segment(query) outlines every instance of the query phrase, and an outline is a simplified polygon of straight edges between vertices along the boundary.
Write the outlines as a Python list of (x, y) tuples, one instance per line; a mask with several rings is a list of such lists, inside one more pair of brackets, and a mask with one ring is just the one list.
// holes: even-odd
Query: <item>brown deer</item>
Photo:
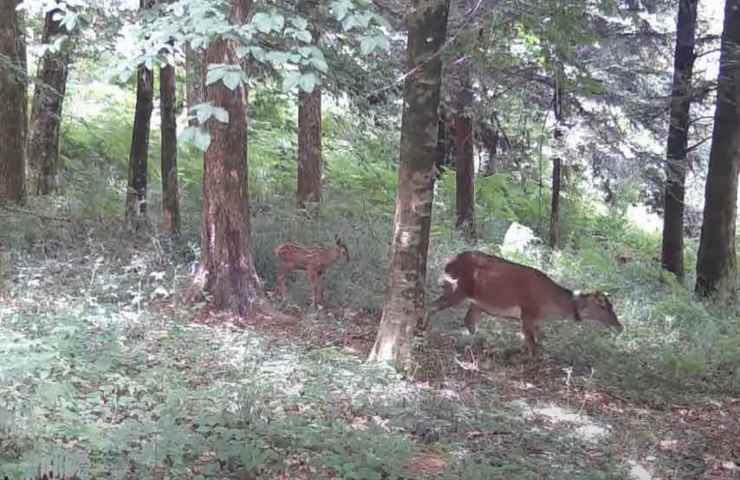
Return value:
[(311, 246), (305, 246), (295, 243), (284, 243), (274, 247), (273, 252), (278, 261), (277, 281), (281, 295), (285, 296), (287, 292), (287, 275), (294, 270), (306, 270), (312, 289), (314, 307), (323, 302), (323, 289), (321, 283), (321, 275), (343, 255), (349, 263), (350, 257), (348, 247), (336, 236), (336, 246), (331, 247)]
[(496, 317), (521, 319), (525, 343), (530, 355), (535, 356), (540, 322), (554, 319), (592, 320), (620, 331), (623, 329), (606, 294), (601, 292), (585, 293), (574, 292), (557, 284), (541, 271), (477, 251), (467, 251), (457, 255), (446, 264), (443, 279), (443, 295), (431, 304), (430, 314), (455, 306), (468, 299), (472, 302), (463, 321), (471, 334), (476, 333), (482, 311)]

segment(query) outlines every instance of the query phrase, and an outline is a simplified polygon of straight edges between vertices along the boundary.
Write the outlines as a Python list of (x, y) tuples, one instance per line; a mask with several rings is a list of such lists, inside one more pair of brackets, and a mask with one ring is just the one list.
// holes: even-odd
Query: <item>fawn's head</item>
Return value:
[(347, 262), (349, 262), (350, 258), (349, 252), (347, 247), (345, 243), (337, 236), (335, 236), (336, 243), (337, 247), (337, 249), (341, 255), (345, 257)]

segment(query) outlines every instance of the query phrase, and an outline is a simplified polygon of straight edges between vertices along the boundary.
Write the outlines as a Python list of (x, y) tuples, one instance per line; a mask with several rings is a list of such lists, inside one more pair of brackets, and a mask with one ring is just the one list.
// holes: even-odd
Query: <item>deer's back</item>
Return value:
[(551, 312), (558, 314), (562, 308), (566, 314), (572, 310), (570, 292), (558, 285), (546, 275), (538, 270), (497, 257), (479, 252), (464, 252), (450, 262), (445, 269), (447, 275), (458, 282), (468, 298), (493, 314), (519, 317), (524, 310), (533, 316), (547, 315)]

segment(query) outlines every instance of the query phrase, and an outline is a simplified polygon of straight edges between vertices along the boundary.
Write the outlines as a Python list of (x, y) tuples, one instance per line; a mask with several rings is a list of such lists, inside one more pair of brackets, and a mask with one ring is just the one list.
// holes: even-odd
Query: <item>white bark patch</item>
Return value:
[(399, 236), (399, 242), (402, 247), (407, 248), (409, 247), (411, 240), (411, 233), (407, 231), (402, 231)]

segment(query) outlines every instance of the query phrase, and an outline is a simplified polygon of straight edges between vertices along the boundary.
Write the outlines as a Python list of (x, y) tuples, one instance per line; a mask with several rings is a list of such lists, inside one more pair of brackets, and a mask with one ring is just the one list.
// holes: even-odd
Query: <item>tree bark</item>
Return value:
[[(28, 164), (28, 135), (29, 131), (28, 112), (28, 86), (30, 82), (28, 77), (27, 44), (27, 28), (25, 15), (25, 11), (16, 11), (18, 30), (17, 44), (19, 61), (24, 80), (24, 85), (23, 94), (24, 98), (22, 108), (22, 114), (23, 120), (21, 124), (21, 135), (24, 148), (24, 153), (25, 163)], [(26, 195), (28, 192), (28, 187), (27, 182), (23, 189)], [(17, 5), (21, 4), (23, 0), (16, 0)], [(29, 178), (25, 178), (26, 183)], [(26, 171), (25, 176), (28, 176)]]
[(306, 208), (307, 202), (320, 203), (321, 191), (322, 157), (321, 114), (321, 90), (317, 85), (312, 92), (308, 93), (301, 91), (299, 97), (298, 125), (299, 129), (297, 192), (297, 203), (299, 208)]
[[(202, 256), (196, 273), (195, 284), (210, 294), (213, 307), (219, 310), (226, 310), (238, 315), (250, 315), (256, 312), (261, 295), (261, 283), (255, 270), (249, 228), (246, 155), (247, 137), (245, 86), (240, 85), (232, 91), (219, 81), (205, 87), (206, 101), (226, 110), (229, 115), (229, 123), (222, 123), (212, 117), (206, 124), (211, 134), (211, 143), (204, 156), (203, 205), (201, 240)], [(211, 42), (206, 51), (206, 64), (226, 64), (239, 65), (240, 61), (236, 54), (236, 45), (231, 41), (220, 38)], [(251, 0), (231, 0), (231, 23), (243, 23), (251, 4)]]
[(551, 248), (556, 249), (560, 248), (560, 204), (561, 182), (561, 158), (557, 156), (553, 158), (552, 186), (551, 213), (549, 237)]
[(20, 36), (15, 1), (2, 1), (0, 5), (0, 106), (0, 147), (0, 201), (23, 202), (25, 194), (25, 150), (24, 146), (26, 118), (27, 84), (27, 76), (23, 59), (23, 53), (19, 50)]
[(684, 247), (683, 226), (686, 171), (688, 166), (687, 153), (690, 103), (696, 27), (697, 21), (697, 0), (680, 0), (678, 13), (670, 119), (670, 124), (667, 144), (666, 179), (664, 198), (664, 218), (662, 240), (662, 266), (682, 280), (684, 274), (684, 266), (683, 251)]
[(482, 169), (483, 171), (482, 176), (488, 176), (495, 175), (497, 171), (498, 140), (499, 134), (497, 129), (491, 125), (479, 124), (478, 127), (479, 137), (484, 147), (487, 151), (487, 155), (488, 157)]
[(411, 353), (411, 340), (415, 326), (425, 317), (424, 295), (424, 282), (421, 256), (426, 255), (421, 248), (428, 240), (422, 238), (423, 226), (432, 213), (435, 148), (437, 148), (438, 112), (441, 78), (441, 63), (438, 51), (445, 39), (449, 5), (447, 0), (413, 0), (414, 8), (408, 17), (407, 71), (411, 72), (405, 83), (399, 175), (389, 281), (379, 330), (368, 361), (392, 362), (397, 368), (406, 369), (410, 367)]
[(177, 171), (177, 135), (176, 112), (176, 81), (175, 68), (171, 63), (160, 68), (160, 99), (161, 121), (161, 162), (163, 229), (171, 235), (178, 235), (180, 228), (179, 197)]
[(137, 77), (137, 94), (132, 139), (130, 150), (128, 178), (128, 186), (126, 200), (126, 219), (128, 224), (136, 230), (146, 223), (147, 217), (146, 207), (147, 193), (148, 159), (148, 153), (151, 115), (153, 108), (153, 72), (142, 65), (138, 68)]
[(712, 142), (705, 193), (705, 205), (697, 264), (696, 294), (704, 297), (715, 296), (722, 302), (735, 301), (737, 284), (735, 238), (738, 179), (738, 170), (740, 162), (740, 110), (736, 107), (740, 99), (740, 63), (738, 56), (740, 41), (740, 0), (727, 0), (722, 35), (717, 99)]
[(204, 51), (200, 49), (194, 49), (188, 44), (185, 49), (186, 57), (186, 90), (188, 114), (188, 124), (191, 126), (197, 125), (197, 121), (193, 116), (192, 107), (204, 102), (204, 93), (206, 73), (206, 67), (204, 55)]
[(456, 227), (464, 231), (466, 235), (472, 237), (475, 231), (474, 222), (475, 188), (474, 154), (473, 143), (473, 125), (472, 118), (464, 113), (457, 113), (455, 120), (456, 189)]
[[(309, 93), (300, 90), (299, 95), (298, 128), (299, 128), (298, 149), (297, 198), (297, 204), (299, 208), (305, 208), (308, 203), (320, 203), (321, 191), (322, 159), (322, 137), (321, 124), (322, 120), (321, 103), (321, 88), (317, 86)], [(318, 7), (318, 2), (311, 0), (306, 0), (301, 3), (301, 9), (306, 11), (307, 16), (311, 17), (311, 12)], [(318, 47), (320, 42), (320, 32), (315, 24), (312, 28), (312, 45)]]
[[(69, 49), (69, 40), (66, 40), (57, 51), (47, 50), (39, 61), (36, 85), (33, 96), (30, 126), (30, 134), (27, 146), (31, 179), (30, 183), (31, 193), (38, 195), (46, 195), (61, 189), (63, 166), (59, 151), (59, 138), (70, 56)], [(55, 20), (55, 16), (60, 14), (60, 10), (56, 9), (46, 13), (42, 41), (44, 45), (49, 46), (67, 33), (60, 20)]]

